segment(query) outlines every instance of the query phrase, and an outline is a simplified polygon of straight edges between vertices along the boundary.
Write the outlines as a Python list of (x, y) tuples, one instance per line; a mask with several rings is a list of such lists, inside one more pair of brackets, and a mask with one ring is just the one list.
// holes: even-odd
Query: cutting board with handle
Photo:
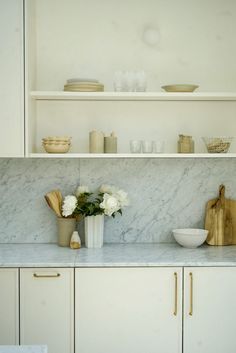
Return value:
[(206, 242), (210, 245), (220, 246), (223, 245), (236, 245), (236, 200), (226, 199), (225, 196), (225, 186), (221, 185), (219, 188), (219, 194), (218, 198), (208, 201), (206, 208), (205, 229), (209, 231), (209, 233)]

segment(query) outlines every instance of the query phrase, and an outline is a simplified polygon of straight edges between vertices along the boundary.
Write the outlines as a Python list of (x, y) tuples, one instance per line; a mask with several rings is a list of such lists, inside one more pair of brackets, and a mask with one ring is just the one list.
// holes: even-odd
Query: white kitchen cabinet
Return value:
[(184, 353), (220, 353), (224, 352), (229, 353), (236, 353), (236, 348), (235, 321), (236, 315), (236, 268), (228, 267), (218, 268), (211, 267), (207, 268), (195, 267), (193, 268), (184, 268), (184, 315), (183, 319), (184, 323)]
[(46, 269), (20, 269), (20, 342), (24, 345), (29, 345), (46, 344), (50, 353), (73, 353), (74, 349), (74, 269), (50, 268)]
[(0, 269), (0, 345), (15, 345), (19, 344), (19, 306), (18, 283), (18, 269)]
[(23, 47), (24, 49), (23, 39), (24, 35), (23, 31), (23, 0), (0, 0), (0, 78), (0, 122), (1, 126), (0, 133), (0, 157), (24, 157), (24, 87), (24, 60)]
[(180, 353), (182, 349), (182, 282), (181, 277), (182, 269), (178, 268), (82, 268), (76, 270), (75, 281), (75, 353), (141, 353), (145, 352), (152, 353), (160, 352), (165, 353)]

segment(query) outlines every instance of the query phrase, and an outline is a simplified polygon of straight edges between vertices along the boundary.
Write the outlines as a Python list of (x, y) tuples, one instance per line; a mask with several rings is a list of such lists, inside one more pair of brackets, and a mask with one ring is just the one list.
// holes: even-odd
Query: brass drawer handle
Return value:
[(49, 275), (45, 274), (41, 274), (43, 275), (35, 273), (34, 272), (33, 277), (38, 278), (56, 278), (60, 277), (60, 273), (54, 274), (47, 274)]
[(177, 316), (178, 306), (178, 276), (176, 272), (174, 273), (175, 283), (175, 292), (174, 307), (174, 313), (172, 313), (176, 316)]
[(193, 276), (192, 272), (189, 273), (190, 279), (190, 306), (189, 315), (192, 316), (193, 314)]

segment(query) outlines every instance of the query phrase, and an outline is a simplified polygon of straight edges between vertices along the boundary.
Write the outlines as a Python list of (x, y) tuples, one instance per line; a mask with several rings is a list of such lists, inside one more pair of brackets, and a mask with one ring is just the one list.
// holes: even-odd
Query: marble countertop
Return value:
[(135, 244), (105, 244), (103, 248), (99, 249), (92, 249), (82, 248), (78, 250), (74, 250), (60, 247), (55, 244), (0, 244), (0, 267), (116, 267), (123, 267), (128, 266), (132, 267), (143, 266), (236, 266), (236, 246), (218, 247), (211, 247), (206, 245), (196, 249), (186, 249), (181, 247), (177, 244), (143, 244), (137, 243)]
[(25, 345), (21, 346), (5, 345), (1, 345), (0, 348), (0, 353), (46, 353), (47, 351), (47, 347), (45, 346), (33, 346)]

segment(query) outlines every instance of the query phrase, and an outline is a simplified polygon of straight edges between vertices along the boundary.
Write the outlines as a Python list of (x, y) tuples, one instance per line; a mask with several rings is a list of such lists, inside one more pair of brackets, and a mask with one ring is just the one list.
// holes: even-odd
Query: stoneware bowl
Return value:
[(71, 143), (43, 143), (43, 146), (46, 152), (49, 153), (59, 153), (57, 154), (63, 153), (67, 153), (69, 150), (71, 145), (69, 144)]
[(185, 228), (187, 229), (176, 229), (172, 231), (175, 239), (177, 243), (186, 248), (196, 248), (203, 244), (205, 241), (207, 237), (208, 233), (208, 231), (203, 229), (191, 229)]

